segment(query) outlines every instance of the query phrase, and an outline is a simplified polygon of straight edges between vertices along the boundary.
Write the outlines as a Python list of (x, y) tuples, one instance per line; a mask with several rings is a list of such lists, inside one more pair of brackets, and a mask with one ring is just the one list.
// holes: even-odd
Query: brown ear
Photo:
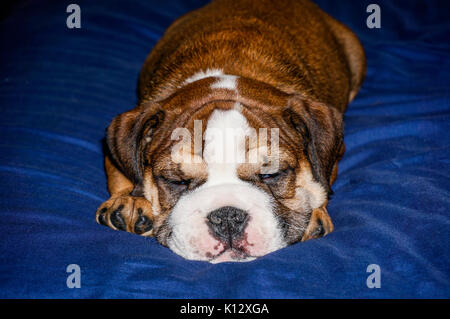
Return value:
[(343, 128), (342, 113), (333, 107), (301, 97), (296, 95), (290, 99), (287, 109), (284, 110), (283, 115), (284, 119), (297, 130), (303, 140), (303, 148), (306, 156), (311, 166), (314, 179), (320, 183), (330, 195), (331, 193), (331, 178), (334, 165), (342, 151), (343, 143)]
[(137, 108), (121, 114), (114, 118), (107, 130), (107, 136), (106, 140), (110, 154), (114, 163), (133, 184), (138, 187), (142, 184), (143, 179), (144, 155), (145, 149), (150, 142), (155, 131), (161, 124), (164, 118), (164, 112), (159, 109), (156, 105), (146, 106), (147, 107)]

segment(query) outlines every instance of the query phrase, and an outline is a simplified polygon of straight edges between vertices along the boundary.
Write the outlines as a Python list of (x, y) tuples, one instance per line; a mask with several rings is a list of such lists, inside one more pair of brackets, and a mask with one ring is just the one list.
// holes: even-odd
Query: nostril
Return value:
[(219, 214), (211, 214), (208, 216), (208, 220), (213, 224), (217, 225), (221, 224), (222, 220), (220, 216), (217, 215)]
[(237, 210), (232, 213), (230, 217), (232, 221), (236, 222), (237, 223), (241, 223), (245, 221), (247, 214), (247, 213), (241, 210)]

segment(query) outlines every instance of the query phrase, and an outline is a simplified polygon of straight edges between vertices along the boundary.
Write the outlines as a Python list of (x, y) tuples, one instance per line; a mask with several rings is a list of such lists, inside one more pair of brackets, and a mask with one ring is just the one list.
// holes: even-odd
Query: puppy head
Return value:
[(333, 167), (342, 151), (342, 115), (333, 108), (300, 96), (286, 94), (274, 88), (252, 80), (234, 77), (225, 81), (220, 77), (208, 77), (188, 84), (163, 101), (144, 103), (140, 106), (115, 118), (108, 129), (107, 140), (112, 157), (118, 167), (135, 185), (134, 195), (144, 195), (152, 204), (155, 217), (154, 232), (159, 242), (185, 258), (213, 262), (250, 260), (304, 239), (321, 236), (319, 229), (329, 223), (318, 217), (312, 218), (314, 210), (323, 209), (328, 198)]

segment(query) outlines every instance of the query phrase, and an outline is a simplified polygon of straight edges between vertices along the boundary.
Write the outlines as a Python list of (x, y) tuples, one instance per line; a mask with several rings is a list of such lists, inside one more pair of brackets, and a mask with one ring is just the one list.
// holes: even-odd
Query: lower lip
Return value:
[(216, 257), (215, 257), (210, 261), (214, 263), (215, 263), (231, 261), (242, 261), (253, 260), (254, 258), (240, 251), (232, 249), (227, 249)]

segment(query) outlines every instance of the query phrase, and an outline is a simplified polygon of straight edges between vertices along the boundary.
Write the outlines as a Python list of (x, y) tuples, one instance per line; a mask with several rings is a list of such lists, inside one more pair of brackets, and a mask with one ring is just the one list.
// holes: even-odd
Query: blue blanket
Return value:
[[(171, 22), (177, 17), (204, 4), (205, 0), (131, 1), (77, 1), (81, 9), (81, 29), (66, 28), (66, 8), (70, 1), (22, 1), (12, 5), (0, 23), (1, 62), (0, 71), (0, 297), (7, 298), (306, 298), (450, 298), (450, 100), (450, 15), (447, 1), (377, 1), (381, 9), (381, 29), (369, 29), (366, 25), (366, 6), (373, 1), (316, 1), (323, 9), (352, 28), (361, 38), (368, 56), (368, 74), (362, 89), (345, 116), (347, 151), (340, 165), (340, 174), (333, 188), (335, 193), (329, 205), (329, 212), (335, 224), (335, 231), (324, 238), (293, 245), (252, 262), (213, 264), (185, 260), (160, 245), (153, 239), (113, 230), (95, 223), (95, 210), (108, 196), (103, 165), (102, 142), (106, 127), (114, 116), (135, 106), (137, 74), (146, 56)], [(68, 288), (66, 284), (69, 264), (78, 264), (81, 270), (81, 288)], [(368, 288), (366, 279), (373, 273), (366, 270), (372, 263), (379, 266), (381, 288)]]

